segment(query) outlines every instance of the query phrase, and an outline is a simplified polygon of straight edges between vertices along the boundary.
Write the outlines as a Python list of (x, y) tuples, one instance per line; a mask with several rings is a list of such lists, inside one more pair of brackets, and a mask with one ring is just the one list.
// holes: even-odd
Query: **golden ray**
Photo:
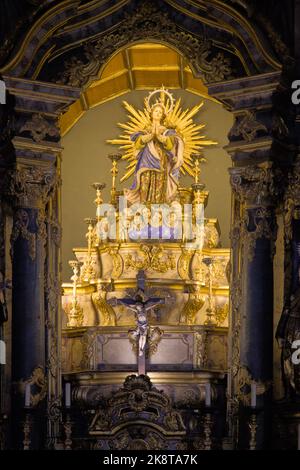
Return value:
[[(188, 173), (190, 176), (194, 176), (194, 166), (192, 154), (201, 152), (204, 147), (218, 144), (213, 140), (206, 139), (206, 135), (201, 135), (200, 132), (205, 126), (205, 124), (197, 124), (192, 120), (204, 105), (203, 101), (189, 109), (182, 110), (180, 97), (174, 104), (173, 110), (170, 103), (166, 102), (166, 109), (168, 113), (165, 122), (166, 127), (174, 129), (184, 142), (183, 163), (179, 171), (184, 174)], [(145, 105), (143, 110), (136, 109), (126, 101), (123, 101), (123, 105), (128, 112), (127, 116), (129, 120), (125, 123), (118, 123), (118, 127), (123, 128), (123, 133), (116, 139), (107, 140), (107, 143), (120, 146), (118, 147), (125, 152), (121, 157), (128, 162), (124, 176), (121, 178), (121, 182), (125, 181), (134, 173), (137, 161), (134, 143), (131, 139), (132, 134), (139, 132), (144, 132), (146, 128), (151, 128), (151, 121), (150, 110), (146, 106), (146, 97), (144, 103)]]

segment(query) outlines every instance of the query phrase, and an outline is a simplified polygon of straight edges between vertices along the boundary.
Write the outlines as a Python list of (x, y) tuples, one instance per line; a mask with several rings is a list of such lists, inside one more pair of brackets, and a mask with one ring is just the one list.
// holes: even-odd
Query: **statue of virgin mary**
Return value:
[(163, 125), (165, 117), (165, 109), (159, 102), (151, 108), (151, 128), (144, 131), (140, 131), (132, 134), (131, 139), (134, 144), (137, 162), (135, 170), (134, 179), (133, 183), (130, 189), (125, 190), (124, 193), (129, 203), (172, 203), (176, 198), (178, 185), (179, 171), (183, 161), (184, 142), (174, 129), (169, 129)]
[[(121, 183), (133, 175), (134, 179), (130, 189), (125, 189), (124, 194), (130, 204), (137, 203), (171, 203), (178, 199), (179, 174), (187, 173), (193, 177), (194, 171), (193, 153), (199, 153), (204, 145), (211, 145), (217, 143), (210, 140), (204, 140), (205, 136), (199, 133), (205, 124), (194, 124), (193, 118), (202, 106), (203, 102), (195, 106), (190, 110), (182, 110), (180, 106), (181, 100), (179, 99), (175, 102), (171, 93), (163, 87), (159, 89), (151, 91), (145, 99), (145, 107), (143, 111), (137, 110), (131, 105), (124, 101), (124, 105), (129, 114), (129, 122), (118, 125), (125, 131), (118, 139), (108, 140), (107, 142), (118, 146), (126, 152), (121, 157), (128, 162), (126, 174), (121, 178)], [(159, 98), (153, 102), (153, 97), (159, 93)]]

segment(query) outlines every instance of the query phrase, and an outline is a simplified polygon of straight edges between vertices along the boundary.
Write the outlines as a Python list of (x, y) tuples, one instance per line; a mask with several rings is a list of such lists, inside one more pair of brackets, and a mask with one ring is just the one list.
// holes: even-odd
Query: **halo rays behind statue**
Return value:
[(180, 98), (175, 103), (173, 97), (169, 91), (163, 88), (151, 91), (145, 101), (144, 111), (138, 110), (124, 100), (123, 104), (128, 112), (129, 122), (119, 125), (124, 131), (120, 138), (106, 141), (112, 144), (118, 145), (124, 153), (123, 157), (128, 163), (127, 170), (121, 181), (127, 180), (130, 176), (134, 175), (134, 180), (130, 189), (125, 189), (124, 194), (130, 204), (137, 203), (171, 203), (178, 198), (179, 173), (194, 176), (193, 168), (192, 153), (199, 153), (204, 146), (216, 144), (216, 142), (209, 140), (205, 140), (205, 136), (200, 134), (203, 124), (197, 125), (193, 122), (193, 118), (202, 106), (203, 102), (189, 110), (182, 111)]

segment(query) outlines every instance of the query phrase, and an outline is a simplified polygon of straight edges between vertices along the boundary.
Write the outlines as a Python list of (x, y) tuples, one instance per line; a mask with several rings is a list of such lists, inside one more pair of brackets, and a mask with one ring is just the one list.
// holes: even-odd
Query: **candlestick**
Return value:
[(31, 384), (27, 383), (25, 387), (25, 407), (28, 408), (30, 407), (31, 403)]
[(255, 382), (252, 382), (251, 385), (251, 406), (252, 408), (256, 408), (257, 400), (257, 386)]
[(209, 383), (205, 384), (205, 405), (206, 407), (210, 407), (211, 405), (211, 385), (212, 384)]
[(206, 257), (208, 258), (203, 258), (203, 263), (207, 265), (208, 267), (208, 280), (209, 288), (208, 303), (208, 307), (206, 310), (207, 317), (205, 321), (205, 324), (210, 326), (215, 325), (214, 313), (215, 313), (214, 305), (213, 292), (213, 258)]
[(252, 450), (256, 450), (256, 445), (257, 429), (258, 425), (257, 424), (257, 417), (256, 412), (253, 412), (250, 417), (249, 424), (250, 434), (250, 438), (249, 449)]
[(31, 414), (29, 410), (27, 410), (26, 413), (25, 420), (23, 424), (23, 436), (24, 434), (23, 443), (23, 450), (30, 450), (31, 441), (32, 425), (32, 418)]
[(71, 385), (70, 383), (66, 383), (65, 386), (65, 404), (66, 408), (70, 408), (71, 406)]
[(122, 157), (122, 155), (120, 154), (111, 154), (107, 156), (112, 162), (112, 166), (111, 170), (112, 178), (111, 197), (111, 203), (114, 204), (115, 204), (116, 200), (116, 177), (118, 173), (118, 170), (117, 163)]
[(103, 202), (101, 191), (104, 189), (106, 185), (104, 183), (100, 183), (96, 182), (97, 183), (93, 183), (92, 187), (96, 190), (96, 198), (94, 201), (94, 202), (96, 205), (96, 217), (98, 222), (100, 221), (101, 217), (101, 206)]
[(88, 250), (87, 255), (85, 259), (84, 264), (82, 268), (82, 277), (85, 282), (88, 282), (95, 278), (95, 273), (92, 264), (92, 252), (94, 236), (94, 226), (96, 222), (96, 219), (90, 218), (86, 218), (83, 220), (87, 223), (88, 227), (88, 230), (86, 234), (86, 236), (88, 243)]
[(80, 278), (80, 267), (82, 263), (76, 260), (70, 260), (69, 264), (73, 270), (73, 276), (70, 278), (73, 282), (73, 291), (71, 307), (70, 311), (68, 313), (68, 320), (67, 327), (78, 327), (82, 326), (84, 316), (83, 315), (83, 311), (79, 304), (77, 300), (77, 282)]
[(192, 153), (191, 156), (194, 162), (195, 167), (194, 172), (195, 184), (199, 183), (201, 172), (200, 163), (202, 163), (206, 162), (206, 160), (202, 155), (201, 153)]

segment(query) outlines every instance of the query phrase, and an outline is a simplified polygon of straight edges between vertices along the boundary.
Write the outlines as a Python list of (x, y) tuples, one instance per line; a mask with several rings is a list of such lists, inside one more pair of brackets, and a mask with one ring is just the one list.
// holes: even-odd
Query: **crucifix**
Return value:
[(135, 313), (136, 319), (136, 328), (133, 330), (129, 330), (133, 337), (138, 338), (138, 374), (146, 375), (146, 347), (149, 330), (148, 316), (147, 312), (151, 311), (157, 305), (166, 303), (166, 299), (155, 297), (150, 298), (145, 295), (145, 276), (144, 271), (139, 271), (137, 275), (137, 289), (133, 297), (121, 299), (113, 298), (107, 301), (111, 306), (123, 305)]

